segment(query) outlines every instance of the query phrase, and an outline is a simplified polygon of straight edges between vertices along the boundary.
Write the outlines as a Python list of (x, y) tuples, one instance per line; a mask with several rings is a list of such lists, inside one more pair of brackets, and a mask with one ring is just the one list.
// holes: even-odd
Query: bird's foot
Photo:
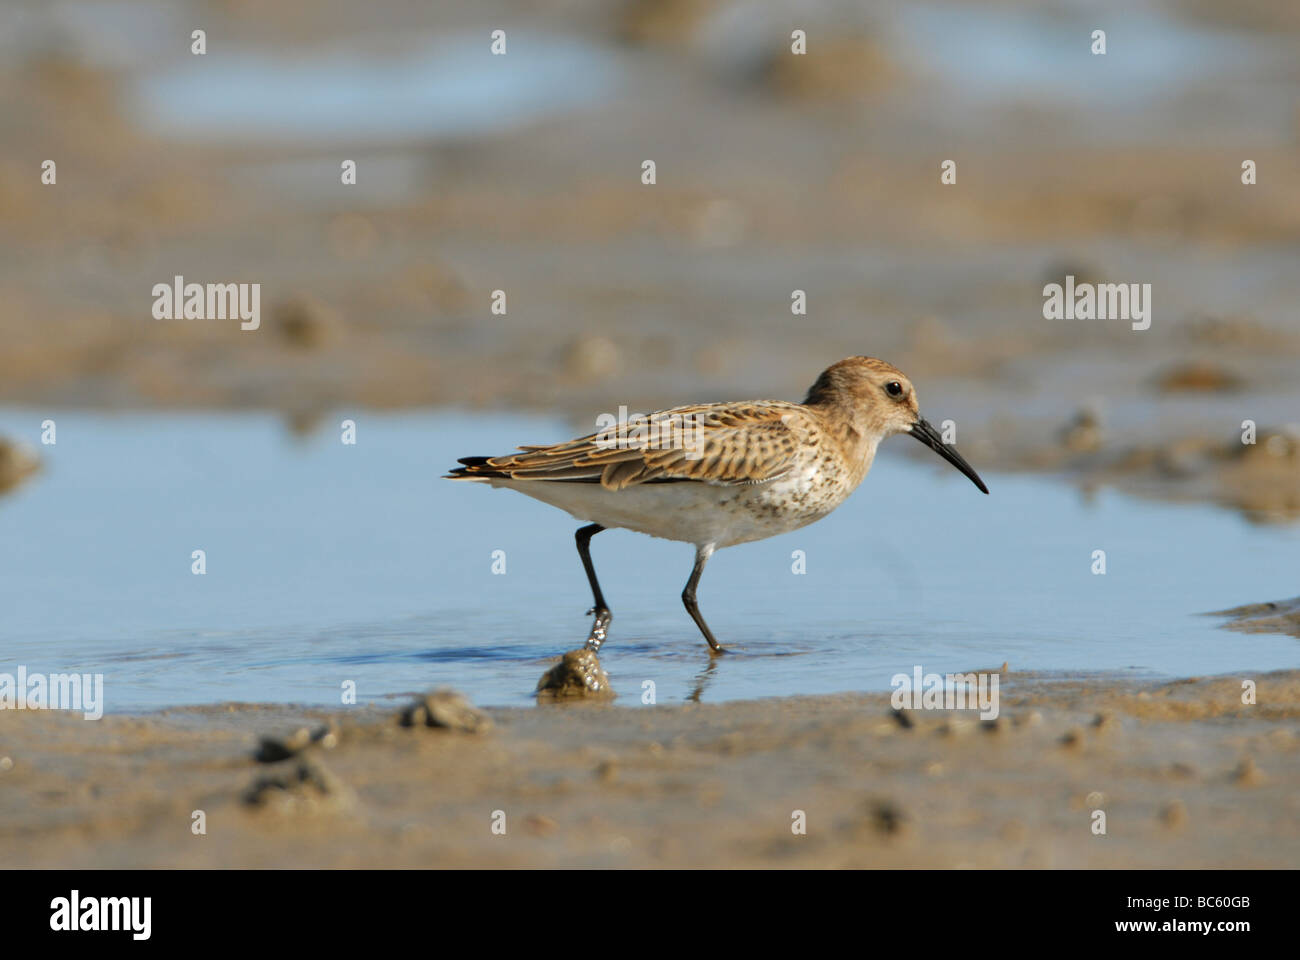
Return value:
[(593, 607), (587, 611), (588, 615), (596, 616), (584, 648), (597, 653), (607, 638), (609, 625), (612, 621), (612, 613), (606, 608), (597, 608)]

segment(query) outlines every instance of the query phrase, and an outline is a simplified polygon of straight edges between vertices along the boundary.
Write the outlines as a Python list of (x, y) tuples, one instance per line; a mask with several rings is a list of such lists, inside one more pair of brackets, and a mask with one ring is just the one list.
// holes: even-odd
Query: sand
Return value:
[[(842, 694), (708, 705), (652, 706), (583, 703), (478, 711), (452, 697), (403, 726), (404, 708), (371, 706), (337, 710), (233, 704), (85, 721), (62, 713), (0, 712), (0, 830), (0, 866), (56, 867), (1080, 867), (1295, 867), (1300, 853), (1300, 670), (1249, 678), (1225, 677), (1158, 683), (1003, 674), (1000, 716), (990, 724), (965, 711), (893, 711), (887, 695)], [(1254, 705), (1243, 704), (1243, 678), (1257, 682)], [(206, 833), (194, 833), (199, 810)]]

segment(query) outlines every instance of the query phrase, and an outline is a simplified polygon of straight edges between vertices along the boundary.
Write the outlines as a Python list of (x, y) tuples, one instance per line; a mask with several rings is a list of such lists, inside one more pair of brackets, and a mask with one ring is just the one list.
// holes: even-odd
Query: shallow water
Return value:
[(480, 34), (448, 34), (416, 45), (355, 42), (345, 48), (289, 58), (274, 50), (243, 50), (218, 59), (198, 57), (141, 77), (135, 92), (145, 125), (161, 133), (202, 139), (226, 139), (233, 135), (306, 141), (339, 138), (352, 142), (482, 136), (601, 101), (617, 86), (619, 74), (614, 56), (598, 47), (562, 36), (510, 34), (508, 57), (492, 55), (487, 31)]
[[(629, 74), (629, 60), (618, 45), (520, 27), (508, 29), (508, 57), (491, 55), (490, 27), (403, 31), (381, 29), (349, 36), (346, 44), (302, 49), (250, 44), (241, 34), (212, 33), (217, 57), (189, 55), (192, 6), (123, 0), (65, 0), (46, 7), (33, 3), (0, 12), (0, 63), (19, 61), (36, 49), (70, 53), (86, 63), (131, 74), (129, 106), (149, 131), (182, 139), (361, 143), (478, 137), (645, 93)], [(929, 109), (950, 105), (956, 114), (984, 124), (984, 107), (1001, 102), (1075, 108), (1071, 119), (1093, 139), (1149, 133), (1153, 122), (1166, 137), (1186, 128), (1185, 118), (1168, 116), (1189, 90), (1206, 88), (1233, 111), (1265, 120), (1286, 116), (1293, 90), (1285, 72), (1294, 52), (1264, 32), (1237, 34), (1174, 15), (1159, 2), (1076, 0), (1028, 8), (918, 0), (872, 17), (869, 31), (901, 66), (910, 84), (936, 80), (942, 95)], [(783, 17), (723, 10), (711, 32), (722, 36), (709, 56), (722, 59), (730, 48), (782, 48), (788, 39)], [(1109, 48), (1104, 58), (1091, 54), (1092, 30), (1106, 28)]]
[[(1216, 30), (1176, 16), (1157, 3), (1079, 1), (1024, 8), (928, 2), (900, 6), (900, 37), (923, 71), (934, 73), (965, 97), (994, 101), (1019, 99), (1060, 105), (1063, 100), (1077, 106), (1092, 102), (1139, 112), (1200, 82), (1208, 71), (1231, 80), (1263, 55), (1282, 56), (1286, 48), (1274, 47), (1267, 38)], [(1107, 33), (1107, 54), (1092, 53), (1096, 28)]]
[[(449, 683), (483, 705), (525, 704), (549, 660), (586, 637), (589, 593), (571, 538), (577, 523), (558, 511), (511, 492), (437, 479), (458, 455), (504, 453), (516, 444), (568, 438), (570, 427), (547, 419), (453, 414), (357, 415), (357, 445), (340, 443), (340, 413), (309, 437), (296, 437), (273, 415), (111, 415), (0, 410), (0, 433), (37, 445), (41, 420), (56, 419), (58, 445), (41, 447), (46, 470), (0, 502), (0, 671), (103, 673), (108, 711), (233, 700), (339, 704), (341, 684), (354, 680), (363, 703)], [(1151, 504), (1104, 491), (1090, 501), (1050, 479), (984, 473), (993, 495), (985, 497), (948, 466), (896, 456), (910, 440), (889, 440), (863, 488), (830, 518), (804, 530), (716, 554), (700, 586), (701, 609), (732, 655), (713, 663), (678, 597), (693, 560), (691, 547), (612, 530), (593, 540), (593, 555), (616, 618), (602, 660), (625, 704), (639, 702), (644, 680), (653, 680), (659, 703), (886, 689), (895, 673), (960, 671), (1009, 664), (1016, 670), (1180, 676), (1296, 667), (1300, 640), (1226, 631), (1198, 612), (1295, 595), (1300, 531), (1251, 525), (1216, 507)], [(206, 550), (207, 574), (191, 574), (191, 552)], [(1095, 549), (1106, 550), (1108, 574), (1091, 574)], [(796, 549), (806, 556), (806, 574), (791, 572)], [(494, 551), (504, 551), (505, 574), (493, 574)]]

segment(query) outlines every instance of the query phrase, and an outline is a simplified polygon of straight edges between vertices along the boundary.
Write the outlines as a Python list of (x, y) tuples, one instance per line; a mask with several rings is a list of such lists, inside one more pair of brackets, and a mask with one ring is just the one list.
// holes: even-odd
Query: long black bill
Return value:
[(967, 461), (951, 446), (944, 443), (939, 434), (929, 422), (922, 418), (911, 426), (910, 434), (936, 452), (966, 476), (985, 494), (989, 493), (987, 487)]

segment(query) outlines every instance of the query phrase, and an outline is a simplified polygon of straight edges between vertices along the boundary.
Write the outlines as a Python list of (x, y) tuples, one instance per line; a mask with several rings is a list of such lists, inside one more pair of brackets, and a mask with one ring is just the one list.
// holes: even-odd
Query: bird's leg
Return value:
[(682, 593), (683, 603), (708, 643), (712, 654), (719, 654), (725, 652), (714, 636), (700, 613), (696, 598), (696, 589), (706, 563), (714, 551), (714, 544), (697, 545), (696, 559), (692, 573)]
[(595, 615), (595, 619), (585, 645), (586, 649), (597, 652), (606, 639), (609, 626), (612, 620), (612, 615), (606, 604), (594, 569), (589, 550), (590, 541), (593, 536), (605, 529), (602, 525), (593, 523), (576, 531), (577, 547), (593, 593), (594, 606), (586, 613)]

